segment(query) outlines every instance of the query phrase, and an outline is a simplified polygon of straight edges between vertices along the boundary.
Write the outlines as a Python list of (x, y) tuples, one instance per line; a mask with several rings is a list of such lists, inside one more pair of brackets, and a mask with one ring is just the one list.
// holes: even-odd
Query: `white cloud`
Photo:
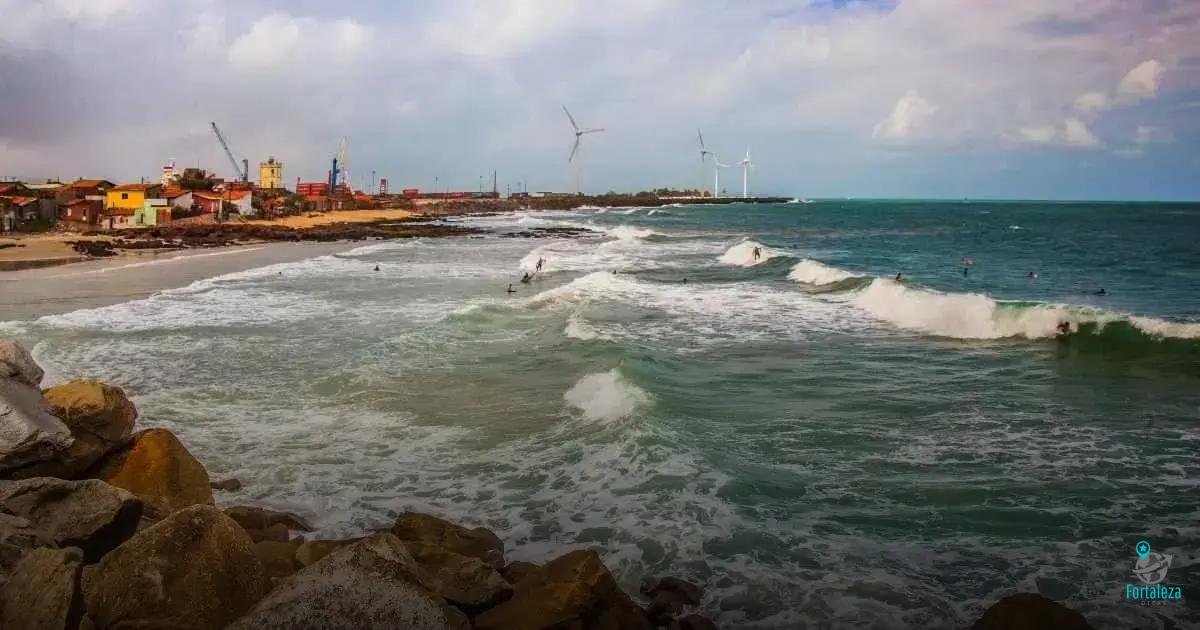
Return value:
[(922, 132), (926, 127), (931, 118), (939, 111), (939, 107), (922, 97), (914, 90), (910, 90), (897, 100), (891, 112), (887, 117), (876, 124), (872, 133), (872, 137), (898, 140), (910, 138)]
[(1092, 91), (1080, 95), (1076, 99), (1074, 105), (1076, 110), (1084, 114), (1092, 114), (1102, 112), (1108, 109), (1111, 105), (1111, 99), (1105, 94), (1100, 92)]
[(247, 32), (235, 39), (228, 50), (228, 62), (236, 70), (254, 73), (276, 72), (290, 70), (294, 72), (315, 73), (322, 71), (337, 72), (331, 64), (349, 62), (364, 49), (370, 36), (369, 28), (349, 18), (343, 18), (330, 22), (304, 17), (294, 17), (284, 13), (272, 13), (256, 21)]
[(1066, 145), (1073, 147), (1086, 148), (1091, 148), (1099, 146), (1100, 141), (1092, 132), (1083, 121), (1077, 118), (1069, 118), (1064, 121), (1063, 134), (1063, 139)]
[(1151, 98), (1157, 95), (1161, 79), (1164, 72), (1164, 67), (1158, 60), (1150, 59), (1139, 64), (1129, 71), (1122, 79), (1117, 88), (1117, 95), (1128, 101), (1136, 101)]
[(1035, 126), (1031, 127), (1023, 127), (1018, 130), (1018, 135), (1020, 139), (1028, 143), (1035, 144), (1047, 144), (1052, 143), (1056, 135), (1056, 131), (1053, 126)]

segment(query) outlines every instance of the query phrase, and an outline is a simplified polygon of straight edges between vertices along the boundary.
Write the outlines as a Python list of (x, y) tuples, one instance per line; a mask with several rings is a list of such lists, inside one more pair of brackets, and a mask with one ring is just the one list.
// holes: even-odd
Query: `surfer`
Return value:
[(1062, 321), (1057, 325), (1057, 330), (1060, 335), (1065, 335), (1070, 333), (1071, 329), (1070, 322), (1066, 321)]
[(902, 274), (901, 272), (897, 272), (895, 279), (896, 282), (902, 282), (903, 280)]
[(1027, 274), (1027, 278), (1031, 279), (1035, 279), (1039, 278), (1037, 273), (1033, 271), (1029, 271)]
[(507, 293), (515, 293), (516, 291), (511, 283), (509, 283), (506, 290)]
[(528, 283), (531, 281), (532, 277), (531, 273), (526, 272), (520, 281), (522, 283)]
[(758, 261), (761, 257), (761, 250), (759, 246), (755, 246), (753, 249), (753, 257), (755, 261)]
[(1100, 288), (1100, 289), (1094, 292), (1094, 295), (1100, 296), (1104, 296), (1108, 294), (1105, 288)]
[(374, 271), (380, 271), (380, 268), (378, 264), (376, 264), (374, 268)]
[(540, 257), (537, 262), (536, 264), (535, 271), (538, 272), (542, 271), (545, 262), (544, 258)]
[(962, 272), (962, 273), (964, 277), (968, 276), (968, 272), (969, 268), (970, 267), (964, 266)]

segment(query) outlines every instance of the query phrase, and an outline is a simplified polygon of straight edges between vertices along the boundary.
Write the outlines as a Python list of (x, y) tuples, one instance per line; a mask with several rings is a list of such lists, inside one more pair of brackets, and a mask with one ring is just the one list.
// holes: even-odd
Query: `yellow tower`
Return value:
[(269, 156), (268, 160), (260, 163), (259, 187), (265, 189), (272, 189), (283, 188), (283, 165), (273, 156)]

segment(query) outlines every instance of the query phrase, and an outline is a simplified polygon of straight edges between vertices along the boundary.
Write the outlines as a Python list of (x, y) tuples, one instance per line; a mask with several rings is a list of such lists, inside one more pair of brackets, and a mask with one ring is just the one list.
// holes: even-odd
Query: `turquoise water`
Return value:
[[(1017, 590), (1041, 592), (1081, 610), (1097, 627), (1185, 627), (1199, 623), (1200, 469), (1200, 205), (895, 202), (865, 200), (523, 214), (459, 219), (493, 232), (485, 237), (374, 243), (344, 252), (219, 276), (142, 299), (0, 325), (30, 344), (53, 380), (95, 375), (130, 389), (147, 423), (171, 427), (218, 477), (238, 476), (247, 488), (228, 499), (302, 509), (330, 536), (384, 525), (401, 509), (426, 510), (497, 529), (515, 559), (542, 560), (579, 545), (597, 548), (630, 589), (644, 576), (670, 572), (705, 584), (704, 609), (727, 627), (964, 627), (992, 601)], [(1175, 558), (1166, 582), (1184, 586), (1185, 602), (1145, 608), (1121, 601), (1141, 538)], [(498, 234), (537, 226), (587, 226), (596, 234), (582, 239), (505, 238)], [(541, 257), (546, 269), (527, 285), (515, 281)]]

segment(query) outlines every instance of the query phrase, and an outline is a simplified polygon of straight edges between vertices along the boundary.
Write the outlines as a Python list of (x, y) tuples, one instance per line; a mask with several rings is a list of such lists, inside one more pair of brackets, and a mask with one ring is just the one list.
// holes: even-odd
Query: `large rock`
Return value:
[(666, 625), (675, 617), (681, 614), (687, 606), (699, 606), (703, 593), (701, 587), (688, 581), (670, 576), (659, 578), (651, 578), (642, 583), (641, 592), (652, 600), (646, 611), (646, 616), (657, 625)]
[(39, 389), (27, 383), (23, 375), (20, 380), (12, 378), (0, 378), (0, 475), (10, 476), (17, 469), (49, 460), (61, 453), (71, 446), (73, 439), (67, 427), (54, 415)]
[(290, 531), (312, 532), (314, 528), (304, 519), (296, 514), (251, 506), (232, 506), (223, 511), (247, 530), (264, 530), (276, 525), (281, 525)]
[(278, 541), (264, 541), (256, 542), (254, 546), (255, 552), (263, 566), (266, 574), (269, 578), (280, 578), (290, 576), (303, 567), (296, 558), (296, 552), (302, 543), (300, 540), (282, 542)]
[(512, 598), (484, 612), (474, 619), (477, 630), (537, 630), (563, 627), (648, 629), (652, 627), (641, 611), (620, 589), (596, 552), (580, 550), (565, 554), (528, 573), (515, 585)]
[(353, 538), (337, 540), (313, 540), (303, 541), (297, 548), (295, 552), (295, 559), (302, 567), (306, 567), (318, 561), (333, 552), (362, 540), (362, 538)]
[(149, 429), (134, 435), (132, 443), (102, 458), (88, 474), (110, 484), (130, 491), (145, 502), (152, 517), (158, 518), (192, 505), (213, 505), (213, 497), (208, 474), (204, 467), (171, 432), (163, 429)]
[(29, 352), (20, 344), (14, 340), (0, 337), (0, 379), (9, 379), (18, 381), (35, 388), (40, 386), (44, 373), (34, 360)]
[(10, 573), (29, 550), (39, 546), (39, 538), (33, 524), (27, 519), (9, 514), (0, 511), (0, 586), (4, 583)]
[(427, 586), (426, 576), (400, 540), (390, 534), (380, 533), (334, 552), (282, 582), (247, 614), (230, 626), (228, 630), (272, 630), (276, 629), (365, 630), (377, 629), (420, 630), (446, 629), (457, 616)]
[(69, 429), (75, 441), (65, 453), (52, 462), (58, 468), (48, 467), (35, 471), (39, 475), (73, 477), (83, 472), (103, 456), (124, 443), (130, 435), (137, 417), (136, 408), (120, 388), (92, 380), (79, 380), (46, 389), (44, 394), (54, 414), (58, 416)]
[(717, 626), (712, 620), (697, 614), (691, 614), (671, 621), (668, 626), (668, 630), (717, 630)]
[(1081, 614), (1036, 593), (1019, 593), (1001, 599), (986, 610), (982, 617), (972, 626), (972, 630), (1088, 630), (1092, 628)]
[(467, 610), (478, 610), (492, 605), (508, 597), (512, 591), (510, 584), (493, 568), (476, 557), (462, 555), (438, 546), (420, 542), (409, 542), (404, 545), (427, 573), (432, 590), (451, 602)]
[(9, 579), (0, 590), (0, 627), (9, 630), (73, 629), (78, 627), (83, 613), (82, 601), (78, 589), (78, 579), (83, 560), (82, 552), (77, 548), (56, 549), (41, 548), (31, 551), (20, 562)]
[(0, 510), (26, 519), (35, 525), (43, 545), (55, 547), (80, 547), (87, 562), (94, 562), (133, 535), (142, 513), (142, 503), (130, 493), (97, 480), (71, 481), (53, 478), (36, 478), (20, 481), (0, 481)]
[(392, 527), (391, 532), (403, 541), (410, 541), (431, 544), (464, 555), (478, 558), (495, 569), (503, 569), (503, 543), (494, 533), (485, 528), (468, 529), (459, 525), (430, 515), (418, 513), (405, 513), (400, 516)]
[(197, 505), (180, 510), (138, 534), (102, 558), (99, 563), (84, 569), (82, 582), (86, 611), (97, 627), (207, 629), (222, 628), (244, 613), (267, 592), (268, 582), (250, 539), (239, 525), (212, 506)]

